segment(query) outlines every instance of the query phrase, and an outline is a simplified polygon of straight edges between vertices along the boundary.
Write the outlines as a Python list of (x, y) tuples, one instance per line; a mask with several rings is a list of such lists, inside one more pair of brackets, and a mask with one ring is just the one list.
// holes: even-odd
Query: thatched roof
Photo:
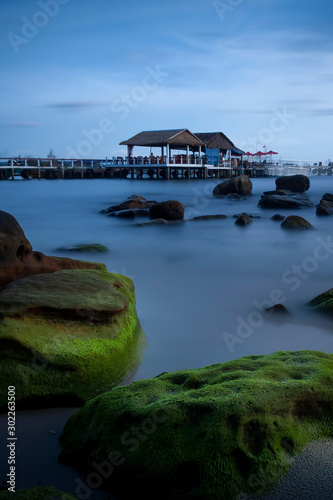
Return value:
[(207, 147), (211, 149), (215, 149), (230, 150), (235, 147), (231, 140), (227, 136), (221, 132), (211, 132), (209, 133), (201, 133), (195, 134)]
[(176, 148), (183, 148), (187, 146), (196, 147), (202, 146), (204, 145), (199, 138), (194, 135), (187, 129), (177, 129), (175, 130), (144, 131), (138, 134), (126, 141), (121, 142), (120, 145), (140, 146), (149, 147), (161, 147), (168, 144)]

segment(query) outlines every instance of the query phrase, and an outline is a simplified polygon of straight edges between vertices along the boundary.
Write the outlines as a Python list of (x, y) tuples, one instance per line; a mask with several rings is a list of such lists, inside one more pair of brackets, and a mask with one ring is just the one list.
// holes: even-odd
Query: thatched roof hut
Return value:
[(151, 147), (163, 147), (168, 145), (174, 149), (186, 149), (188, 145), (190, 148), (197, 148), (204, 145), (201, 140), (187, 129), (176, 129), (173, 130), (144, 131), (134, 136), (128, 140), (120, 143), (120, 145)]

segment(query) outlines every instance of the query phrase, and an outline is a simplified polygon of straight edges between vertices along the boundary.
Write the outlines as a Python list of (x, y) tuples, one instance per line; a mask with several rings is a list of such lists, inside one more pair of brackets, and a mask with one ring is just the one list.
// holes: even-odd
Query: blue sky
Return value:
[(52, 147), (57, 157), (99, 158), (121, 154), (124, 150), (118, 143), (143, 130), (189, 128), (192, 132), (222, 131), (240, 148), (253, 152), (264, 147), (278, 151), (282, 157), (319, 161), (333, 160), (333, 92), (333, 38), (332, 33), (333, 3), (329, 0), (171, 0), (159, 3), (153, 1), (71, 0), (2, 0), (0, 5), (1, 27), (0, 37), (1, 77), (0, 155), (45, 156)]

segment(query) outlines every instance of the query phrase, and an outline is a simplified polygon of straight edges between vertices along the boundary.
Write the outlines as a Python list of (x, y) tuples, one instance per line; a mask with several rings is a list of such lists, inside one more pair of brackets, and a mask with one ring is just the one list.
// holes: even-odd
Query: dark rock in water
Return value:
[(63, 252), (76, 252), (99, 253), (108, 252), (108, 248), (103, 245), (95, 243), (96, 244), (82, 244), (62, 247), (57, 249), (56, 251)]
[(236, 219), (235, 224), (240, 226), (244, 226), (248, 225), (252, 223), (252, 218), (247, 214), (245, 213), (241, 215)]
[[(1, 354), (0, 379), (6, 386), (15, 385), (17, 393), (17, 404), (22, 408), (53, 406), (67, 404), (79, 404), (117, 385), (140, 365), (146, 341), (136, 314), (134, 287), (132, 280), (125, 276), (109, 273), (105, 270), (77, 269), (24, 277), (9, 284), (0, 292), (0, 350)], [(0, 394), (0, 408), (4, 407), (7, 401), (3, 390)]]
[(174, 200), (169, 200), (169, 201), (157, 203), (153, 205), (150, 209), (150, 219), (164, 219), (170, 221), (184, 220), (185, 207), (181, 202)]
[(314, 206), (312, 202), (305, 193), (300, 193), (280, 194), (280, 192), (269, 192), (270, 194), (267, 193), (262, 195), (258, 205), (264, 208), (293, 208), (312, 207)]
[(271, 219), (271, 220), (278, 221), (283, 221), (285, 218), (286, 217), (280, 214), (276, 214), (272, 216)]
[(319, 204), (316, 209), (316, 214), (319, 215), (333, 215), (333, 195), (328, 193), (327, 193), (325, 194), (324, 194)]
[(293, 175), (291, 176), (285, 176), (277, 178), (275, 182), (277, 190), (283, 189), (287, 189), (293, 192), (300, 192), (302, 193), (306, 191), (310, 188), (310, 181), (308, 177), (304, 175)]
[(119, 218), (134, 218), (138, 216), (148, 216), (150, 215), (150, 211), (147, 207), (147, 209), (138, 208), (136, 209), (130, 209), (122, 210), (118, 212), (113, 212), (107, 215), (110, 216), (115, 216)]
[(135, 224), (135, 226), (146, 226), (163, 225), (170, 224), (171, 222), (172, 221), (168, 221), (162, 218), (157, 218), (159, 219), (155, 219), (148, 222), (146, 222)]
[(66, 493), (59, 491), (52, 487), (45, 487), (40, 486), (38, 487), (21, 490), (17, 490), (13, 493), (7, 489), (1, 492), (0, 493), (0, 500), (11, 500), (13, 496), (17, 500), (76, 500), (76, 498)]
[(266, 311), (275, 315), (290, 315), (290, 313), (287, 309), (283, 304), (275, 304), (274, 306), (267, 308), (266, 307)]
[[(152, 379), (136, 381), (129, 385), (119, 387), (90, 401), (69, 419), (60, 438), (62, 449), (59, 461), (74, 466), (87, 475), (96, 470), (89, 464), (100, 463), (110, 456), (110, 450), (120, 450), (114, 458), (121, 463), (104, 483), (117, 497), (129, 499), (136, 498), (172, 500), (197, 499), (234, 499), (263, 492), (272, 487), (290, 467), (290, 463), (312, 440), (330, 437), (332, 432), (333, 370), (333, 354), (308, 351), (279, 352), (266, 356), (251, 356), (203, 368), (162, 374)], [(253, 475), (258, 479), (257, 485), (248, 479)], [(230, 334), (228, 341), (233, 345), (235, 336)]]
[(241, 213), (243, 214), (236, 214), (232, 217), (237, 218), (238, 218), (243, 215), (246, 215), (252, 219), (258, 219), (262, 217), (260, 216), (251, 214), (247, 214)]
[(252, 193), (252, 183), (250, 179), (247, 175), (243, 175), (233, 178), (229, 179), (219, 184), (214, 188), (213, 195), (216, 196), (225, 196), (231, 193), (235, 193), (239, 195), (248, 195)]
[(303, 217), (297, 216), (289, 216), (281, 223), (281, 227), (285, 229), (290, 229), (303, 230), (314, 229), (312, 225), (305, 219)]
[(45, 273), (51, 273), (65, 269), (97, 269), (106, 267), (102, 264), (92, 263), (65, 258), (49, 257), (40, 252), (33, 251), (30, 243), (27, 239), (22, 229), (14, 217), (5, 212), (0, 211), (0, 290), (9, 283), (18, 279), (31, 275)]
[(216, 215), (207, 215), (197, 216), (189, 220), (193, 221), (208, 220), (225, 219), (229, 216), (218, 214)]
[(101, 213), (111, 214), (131, 209), (150, 209), (157, 201), (148, 201), (143, 197), (136, 195), (132, 195), (123, 202), (118, 205), (112, 206), (107, 209), (102, 211)]

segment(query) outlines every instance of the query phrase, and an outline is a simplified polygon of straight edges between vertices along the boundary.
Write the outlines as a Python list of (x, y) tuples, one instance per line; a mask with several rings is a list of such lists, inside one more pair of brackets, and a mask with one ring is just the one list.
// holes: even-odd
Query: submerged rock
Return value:
[(194, 218), (188, 220), (192, 221), (211, 220), (225, 219), (229, 217), (228, 216), (220, 214), (215, 214), (217, 215), (204, 215), (193, 217)]
[(170, 221), (168, 221), (162, 218), (157, 218), (159, 219), (156, 219), (146, 222), (135, 224), (135, 226), (140, 226), (138, 227), (144, 226), (148, 226), (163, 225), (170, 224)]
[(327, 194), (324, 194), (319, 204), (316, 208), (316, 214), (319, 215), (333, 215), (333, 194), (325, 193)]
[[(128, 386), (119, 387), (90, 401), (70, 418), (60, 439), (63, 449), (59, 458), (61, 462), (75, 466), (85, 474), (96, 470), (88, 464), (114, 463), (112, 476), (103, 483), (119, 498), (125, 499), (143, 495), (145, 499), (184, 500), (191, 497), (201, 500), (235, 499), (241, 493), (255, 494), (258, 487), (261, 493), (274, 486), (289, 469), (292, 458), (299, 454), (306, 445), (315, 439), (331, 437), (333, 430), (332, 414), (333, 408), (333, 354), (308, 351), (280, 352), (267, 356), (250, 356), (200, 369), (161, 374), (153, 379), (137, 381)], [(262, 481), (256, 484), (248, 480), (252, 474), (260, 474)]]
[(150, 209), (152, 205), (156, 204), (156, 201), (147, 201), (144, 197), (136, 195), (132, 195), (118, 205), (112, 206), (105, 210), (101, 211), (101, 213), (112, 214), (126, 210), (133, 209)]
[(266, 192), (262, 195), (258, 205), (264, 208), (293, 208), (312, 207), (314, 206), (312, 202), (305, 193), (289, 193), (285, 191), (272, 191), (270, 192)]
[[(39, 407), (81, 403), (115, 386), (137, 368), (141, 361), (145, 344), (145, 338), (136, 314), (134, 287), (130, 278), (100, 270), (67, 270), (48, 274), (43, 274), (25, 277), (6, 286), (0, 293), (0, 348), (1, 354), (0, 377), (4, 384), (16, 386), (17, 406), (29, 408), (38, 405)], [(0, 394), (0, 408), (6, 404), (5, 394)]]
[(216, 196), (224, 196), (235, 193), (239, 195), (248, 195), (252, 193), (252, 183), (250, 179), (247, 175), (241, 175), (243, 176), (238, 176), (234, 178), (229, 179), (219, 184), (214, 188), (213, 195)]
[(293, 192), (298, 192), (303, 193), (310, 188), (310, 180), (307, 176), (303, 175), (293, 175), (287, 176), (278, 177), (275, 182), (277, 191), (283, 189), (289, 190)]
[(283, 221), (285, 218), (286, 217), (280, 214), (276, 214), (272, 216), (271, 219), (271, 220), (278, 221)]
[(240, 215), (239, 215), (235, 222), (235, 224), (240, 226), (244, 226), (248, 225), (252, 223), (252, 219), (248, 214), (244, 213)]
[(174, 200), (167, 201), (154, 204), (150, 209), (150, 219), (163, 219), (169, 221), (174, 221), (183, 220), (184, 218), (185, 207), (181, 202)]
[(105, 267), (102, 264), (92, 263), (65, 258), (49, 257), (40, 252), (33, 251), (31, 244), (27, 239), (21, 227), (14, 217), (5, 212), (0, 211), (0, 290), (9, 283), (18, 279), (31, 275), (45, 273), (51, 273), (65, 269), (96, 269)]
[(41, 486), (33, 488), (21, 490), (17, 490), (13, 493), (7, 490), (3, 491), (0, 491), (0, 500), (12, 500), (13, 496), (17, 500), (75, 500), (75, 497), (63, 492), (59, 491), (52, 487), (44, 487)]
[(56, 251), (63, 252), (72, 252), (93, 253), (99, 253), (108, 252), (108, 248), (106, 246), (99, 244), (96, 243), (92, 244), (81, 244), (70, 246), (66, 246), (58, 248)]
[(285, 229), (289, 229), (304, 230), (314, 229), (312, 225), (305, 219), (299, 216), (295, 216), (291, 215), (293, 216), (289, 216), (281, 223), (281, 227)]

